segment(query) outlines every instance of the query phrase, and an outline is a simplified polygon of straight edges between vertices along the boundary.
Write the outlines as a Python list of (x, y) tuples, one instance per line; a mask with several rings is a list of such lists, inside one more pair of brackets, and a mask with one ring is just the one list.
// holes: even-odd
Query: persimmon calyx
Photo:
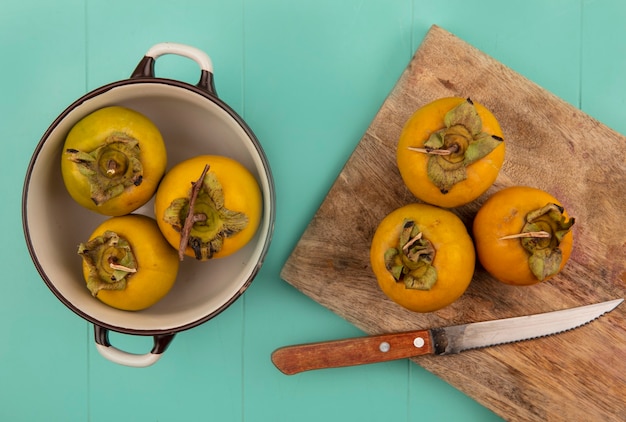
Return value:
[(164, 221), (169, 224), (177, 231), (181, 233), (181, 239), (179, 251), (179, 259), (183, 260), (184, 252), (188, 246), (193, 250), (195, 258), (201, 261), (211, 259), (213, 255), (221, 250), (225, 239), (232, 236), (246, 228), (248, 221), (248, 216), (244, 213), (227, 209), (224, 204), (224, 193), (220, 182), (215, 174), (206, 166), (197, 182), (192, 182), (192, 188), (188, 197), (178, 198), (171, 202), (164, 214)]
[(77, 164), (79, 172), (87, 179), (90, 189), (90, 196), (93, 202), (98, 205), (118, 196), (130, 187), (141, 185), (143, 178), (143, 168), (140, 157), (139, 141), (123, 132), (116, 132), (109, 135), (103, 144), (91, 151), (87, 152), (71, 148), (65, 150), (66, 158)]
[(87, 287), (95, 298), (100, 290), (125, 290), (129, 278), (137, 271), (137, 263), (131, 247), (128, 241), (113, 231), (105, 231), (102, 235), (79, 245), (78, 253), (83, 259), (89, 270), (87, 281)]
[(553, 203), (549, 203), (543, 207), (529, 212), (526, 216), (526, 222), (519, 234), (507, 236), (500, 239), (519, 239), (522, 246), (529, 254), (528, 262), (530, 270), (537, 279), (541, 281), (559, 272), (562, 259), (562, 252), (559, 246), (563, 238), (571, 229), (575, 222), (574, 218), (567, 219), (563, 214), (564, 208)]
[(411, 220), (405, 220), (398, 240), (398, 247), (389, 248), (384, 254), (385, 266), (397, 282), (403, 282), (406, 289), (429, 290), (434, 286), (437, 281), (437, 272), (435, 268), (432, 264), (435, 254), (435, 250), (431, 243), (428, 239), (424, 238), (417, 225)]
[(466, 167), (487, 155), (503, 142), (502, 138), (487, 133), (482, 131), (482, 121), (472, 101), (468, 99), (446, 113), (444, 117), (444, 128), (432, 133), (423, 148), (409, 147), (410, 150), (428, 154), (427, 173), (430, 180), (445, 195), (453, 186), (467, 178)]

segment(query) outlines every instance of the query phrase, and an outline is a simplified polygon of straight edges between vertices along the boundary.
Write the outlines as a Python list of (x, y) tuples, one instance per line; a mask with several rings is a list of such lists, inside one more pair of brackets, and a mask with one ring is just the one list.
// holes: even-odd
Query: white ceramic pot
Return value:
[[(267, 158), (258, 140), (240, 116), (218, 98), (214, 87), (212, 62), (204, 52), (189, 46), (162, 42), (149, 49), (129, 79), (115, 82), (91, 91), (73, 103), (52, 123), (36, 147), (28, 168), (23, 189), (22, 209), (23, 225), (27, 246), (35, 266), (44, 281), (57, 298), (78, 315), (94, 324), (96, 346), (102, 355), (116, 363), (132, 366), (147, 366), (157, 361), (176, 333), (199, 325), (218, 315), (244, 293), (261, 267), (269, 247), (275, 221), (275, 195), (273, 179)], [(107, 218), (85, 209), (74, 202), (65, 189), (60, 170), (61, 153), (66, 136), (71, 127), (83, 117), (96, 110), (110, 105), (118, 105), (137, 110), (150, 118), (159, 128), (166, 143), (169, 167), (185, 159), (202, 154), (224, 155), (236, 159), (248, 168), (256, 177), (263, 195), (263, 217), (255, 237), (243, 249), (228, 257), (202, 262), (189, 258), (182, 261), (176, 284), (165, 298), (146, 310), (135, 312), (117, 310), (102, 303), (89, 294), (82, 275), (81, 259), (77, 252), (77, 245), (85, 241), (100, 222)], [(177, 54), (197, 61), (202, 75), (197, 85), (154, 76), (155, 60), (165, 54)], [(148, 353), (139, 355), (125, 352), (109, 344), (109, 330), (128, 334), (154, 337), (154, 348)], [(153, 201), (135, 212), (153, 216)]]

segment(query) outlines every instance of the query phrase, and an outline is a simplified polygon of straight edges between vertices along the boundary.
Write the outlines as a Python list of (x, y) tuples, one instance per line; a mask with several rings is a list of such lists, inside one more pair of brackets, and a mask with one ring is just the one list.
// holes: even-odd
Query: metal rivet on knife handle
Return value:
[(420, 348), (424, 346), (425, 344), (425, 340), (421, 337), (416, 337), (413, 342), (413, 343), (416, 348)]

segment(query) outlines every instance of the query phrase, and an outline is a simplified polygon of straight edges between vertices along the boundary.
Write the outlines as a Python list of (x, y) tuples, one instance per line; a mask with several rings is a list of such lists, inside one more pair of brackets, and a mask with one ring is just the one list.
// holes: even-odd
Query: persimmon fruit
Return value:
[(558, 199), (544, 190), (527, 186), (513, 186), (498, 191), (488, 198), (478, 211), (473, 222), (473, 233), (478, 260), (488, 273), (501, 282), (512, 285), (533, 285), (547, 280), (562, 271), (573, 251), (573, 236), (572, 227), (576, 219), (569, 217), (567, 212)]
[(144, 115), (134, 110), (119, 106), (109, 106), (97, 110), (84, 117), (71, 128), (65, 140), (61, 160), (61, 171), (65, 187), (72, 198), (80, 205), (92, 211), (109, 216), (119, 216), (133, 212), (151, 199), (166, 169), (167, 161), (166, 149), (161, 133), (155, 124)]
[(505, 145), (501, 128), (494, 114), (480, 103), (457, 97), (444, 97), (427, 104), (417, 110), (405, 124), (398, 142), (396, 155), (398, 169), (405, 184), (415, 197), (427, 203), (446, 208), (462, 206), (474, 200), (487, 191), (497, 178), (505, 157)]
[(438, 310), (453, 303), (466, 291), (473, 277), (475, 264), (475, 252), (473, 244), (465, 226), (459, 217), (449, 210), (423, 203), (413, 203), (401, 207), (388, 214), (379, 224), (371, 241), (370, 258), (372, 268), (382, 292), (396, 303), (412, 311), (425, 313)]
[(239, 162), (231, 158), (217, 155), (201, 155), (183, 161), (177, 164), (167, 172), (158, 188), (155, 199), (155, 216), (160, 229), (170, 244), (179, 251), (181, 261), (186, 255), (200, 261), (229, 256), (244, 247), (255, 235), (261, 220), (263, 199), (259, 185), (253, 174)]
[(145, 215), (129, 214), (109, 218), (100, 224), (93, 232), (87, 242), (80, 244), (78, 252), (83, 258), (83, 274), (88, 288), (92, 295), (104, 303), (118, 309), (130, 311), (138, 311), (151, 307), (165, 297), (175, 283), (179, 267), (179, 261), (176, 252), (163, 237), (154, 219)]

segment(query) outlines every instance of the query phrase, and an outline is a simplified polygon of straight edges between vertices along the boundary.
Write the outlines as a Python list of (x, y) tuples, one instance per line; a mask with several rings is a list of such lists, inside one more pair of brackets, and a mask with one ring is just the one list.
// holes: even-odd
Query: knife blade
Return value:
[(284, 374), (291, 375), (310, 370), (367, 364), (413, 357), (428, 354), (443, 355), (459, 353), (463, 351), (532, 339), (560, 333), (582, 326), (613, 310), (622, 303), (624, 298), (599, 303), (545, 313), (438, 328), (376, 335), (288, 346), (277, 349), (271, 355), (272, 362)]

